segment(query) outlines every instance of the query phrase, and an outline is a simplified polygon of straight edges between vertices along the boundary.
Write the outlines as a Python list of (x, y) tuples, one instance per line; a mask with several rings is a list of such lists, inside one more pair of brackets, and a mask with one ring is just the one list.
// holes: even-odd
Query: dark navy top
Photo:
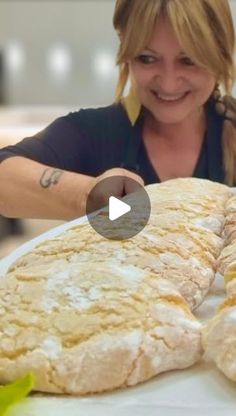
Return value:
[[(107, 107), (92, 109), (83, 109), (58, 118), (47, 127), (34, 136), (23, 140), (14, 146), (9, 146), (0, 150), (0, 162), (7, 158), (14, 156), (22, 156), (39, 162), (43, 164), (61, 169), (93, 176), (97, 176), (109, 169), (116, 167), (123, 167), (138, 173), (143, 179), (146, 185), (160, 181), (148, 156), (142, 137), (143, 116), (141, 114), (134, 127), (130, 123), (125, 110), (122, 104), (114, 104)], [(200, 155), (193, 176), (219, 182), (224, 182), (223, 160), (222, 153), (222, 137), (223, 117), (216, 112), (214, 102), (210, 99), (206, 106), (207, 122), (207, 130)]]

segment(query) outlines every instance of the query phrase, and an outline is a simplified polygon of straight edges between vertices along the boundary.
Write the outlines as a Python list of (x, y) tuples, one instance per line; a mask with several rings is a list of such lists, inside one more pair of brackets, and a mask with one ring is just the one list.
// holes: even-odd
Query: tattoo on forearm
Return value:
[(52, 185), (56, 185), (59, 181), (61, 177), (64, 172), (62, 170), (50, 168), (46, 168), (44, 172), (40, 179), (40, 185), (44, 188), (48, 188)]

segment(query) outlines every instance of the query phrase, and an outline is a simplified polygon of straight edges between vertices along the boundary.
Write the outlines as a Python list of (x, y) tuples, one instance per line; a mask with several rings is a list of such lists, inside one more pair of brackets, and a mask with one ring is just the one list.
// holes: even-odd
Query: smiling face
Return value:
[(205, 69), (195, 64), (191, 60), (184, 52), (179, 43), (170, 23), (167, 19), (160, 18), (155, 26), (151, 39), (145, 50), (129, 62), (129, 66), (130, 74), (136, 88), (137, 93), (142, 105), (150, 111), (156, 120), (162, 123), (177, 123), (181, 122), (198, 111), (206, 102), (212, 93), (214, 89), (216, 81), (215, 77)]

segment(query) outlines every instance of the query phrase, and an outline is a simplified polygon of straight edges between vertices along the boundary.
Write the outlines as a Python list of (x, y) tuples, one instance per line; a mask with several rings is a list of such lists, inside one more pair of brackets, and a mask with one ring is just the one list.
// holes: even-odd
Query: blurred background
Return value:
[[(113, 101), (118, 72), (115, 63), (118, 39), (112, 25), (112, 17), (116, 0), (0, 0), (0, 147), (18, 142), (22, 138), (32, 135), (60, 116), (83, 107), (95, 107), (108, 105)], [(39, 234), (59, 224), (59, 221), (24, 220), (26, 221), (6, 220), (0, 217), (0, 258), (8, 254), (19, 245)], [(230, 0), (235, 23), (236, 21), (236, 0)]]
[[(118, 44), (118, 40), (112, 25), (112, 19), (115, 0), (38, 0), (0, 0), (0, 147), (17, 142), (22, 138), (32, 135), (60, 116), (83, 107), (95, 107), (107, 105), (113, 101), (117, 75), (115, 60)], [(22, 243), (61, 223), (57, 221), (26, 220), (22, 221), (4, 219), (0, 217), (0, 258), (8, 254)]]

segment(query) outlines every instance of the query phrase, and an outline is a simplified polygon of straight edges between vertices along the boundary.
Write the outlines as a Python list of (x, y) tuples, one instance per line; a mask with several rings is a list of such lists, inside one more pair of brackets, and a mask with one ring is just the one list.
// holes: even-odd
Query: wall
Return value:
[[(76, 107), (94, 105), (103, 105), (109, 103), (113, 100), (117, 76), (117, 70), (115, 66), (115, 58), (118, 45), (118, 40), (112, 26), (112, 18), (115, 0), (23, 0), (0, 0), (0, 49), (4, 50), (10, 61), (19, 69), (9, 68), (5, 72), (4, 88), (6, 104), (13, 105), (54, 105)], [(57, 75), (49, 70), (48, 56), (49, 52), (54, 47), (54, 58), (61, 69)], [(235, 22), (236, 22), (236, 0), (230, 1)], [(236, 87), (233, 92), (236, 94)]]
[[(116, 34), (112, 26), (112, 18), (115, 1), (111, 0), (92, 0), (74, 1), (66, 0), (62, 1), (34, 0), (23, 1), (19, 0), (0, 0), (0, 46), (8, 55), (8, 61), (11, 60), (19, 68), (15, 71), (8, 68), (5, 79), (7, 103), (16, 105), (41, 104), (72, 105), (101, 104), (109, 102), (113, 99), (117, 75), (115, 64), (115, 58), (118, 42)], [(60, 49), (54, 52), (56, 61), (63, 66), (63, 59), (67, 58), (67, 64), (71, 59), (71, 68), (62, 68), (61, 74), (50, 73), (48, 66), (48, 54), (52, 47)]]

